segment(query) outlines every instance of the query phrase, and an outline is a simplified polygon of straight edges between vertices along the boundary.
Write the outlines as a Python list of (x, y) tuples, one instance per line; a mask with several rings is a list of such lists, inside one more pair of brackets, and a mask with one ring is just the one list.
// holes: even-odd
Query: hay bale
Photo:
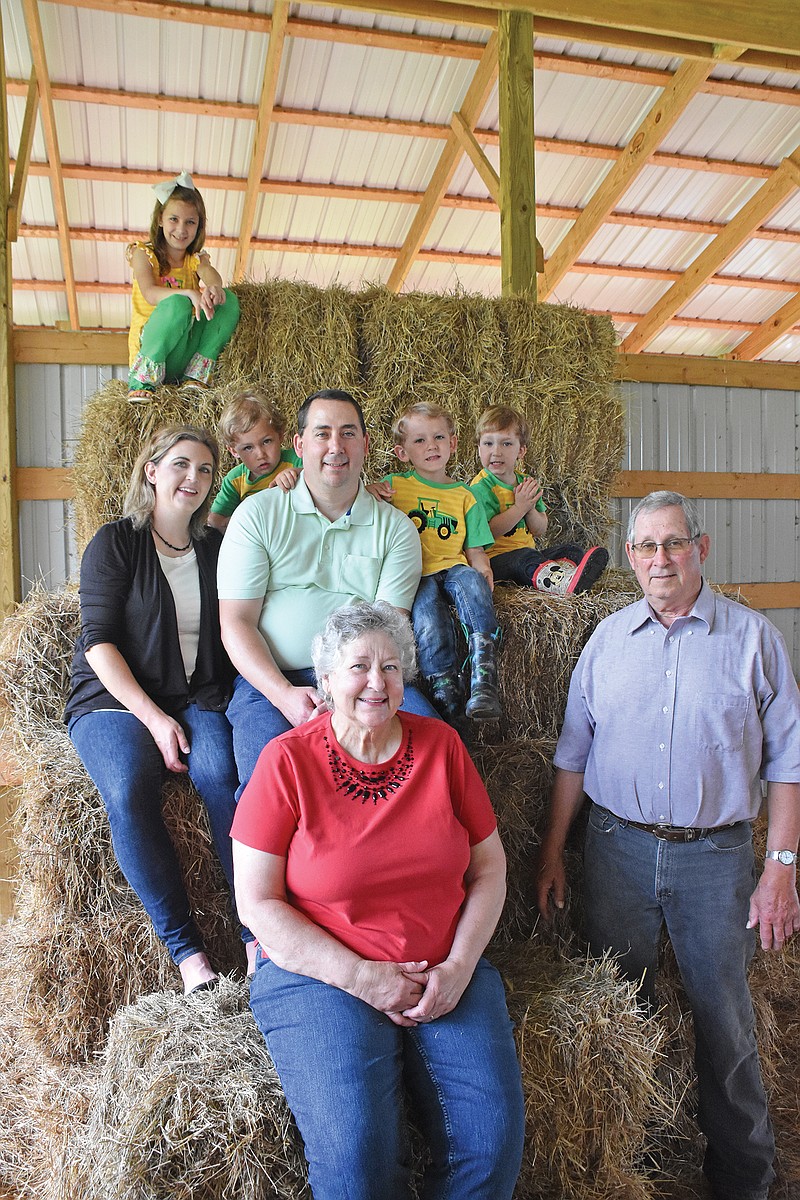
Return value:
[(131, 466), (143, 438), (157, 426), (177, 420), (215, 426), (224, 402), (236, 386), (258, 383), (265, 387), (286, 414), (290, 432), (298, 405), (309, 393), (324, 387), (344, 387), (362, 402), (372, 443), (365, 475), (374, 479), (392, 466), (390, 427), (398, 409), (411, 400), (434, 399), (452, 410), (462, 439), (452, 469), (456, 477), (470, 478), (478, 466), (473, 442), (476, 418), (487, 403), (510, 403), (522, 409), (533, 423), (528, 466), (543, 479), (551, 520), (550, 538), (590, 543), (603, 541), (609, 527), (608, 492), (622, 455), (624, 432), (623, 412), (614, 378), (615, 353), (612, 323), (574, 309), (519, 300), (493, 300), (466, 294), (446, 296), (412, 293), (399, 296), (377, 287), (358, 294), (283, 281), (237, 285), (242, 314), (238, 328), (221, 358), (214, 386), (208, 390), (163, 386), (149, 405), (129, 405), (124, 381), (109, 382), (86, 408), (75, 464), (77, 539), (83, 547), (101, 523), (119, 517)]
[(264, 1042), (248, 1009), (246, 987), (223, 978), (218, 991), (187, 998), (167, 993), (144, 997), (135, 1005), (118, 1011), (101, 1064), (96, 1096), (88, 1123), (71, 1146), (76, 1173), (88, 1176), (86, 1200), (244, 1200), (272, 1196), (296, 1200), (309, 1196), (303, 1151)]
[(556, 739), (560, 730), (572, 672), (583, 647), (599, 621), (641, 596), (632, 573), (609, 569), (593, 589), (577, 596), (554, 596), (515, 586), (499, 586), (494, 591), (494, 604), (503, 635), (500, 653), (500, 695), (504, 713), (500, 726), (500, 738), (504, 741), (523, 739)]
[(321, 289), (307, 283), (282, 280), (268, 280), (262, 283), (242, 283), (233, 288), (240, 302), (240, 320), (236, 331), (220, 360), (217, 379), (219, 386), (262, 385), (281, 409), (291, 417), (306, 396), (321, 388), (339, 388), (357, 394), (361, 386), (356, 301), (355, 294), (337, 286)]
[[(51, 594), (36, 589), (5, 623), (0, 654), (0, 677), (7, 725), (13, 736), (15, 762), (22, 778), (21, 800), (15, 818), (19, 858), (16, 902), (22, 931), (15, 941), (14, 971), (26, 983), (21, 1002), (27, 1032), (58, 1062), (85, 1060), (103, 1044), (109, 1020), (119, 1006), (148, 991), (174, 986), (178, 978), (142, 907), (119, 870), (112, 846), (105, 808), (74, 749), (61, 717), (68, 686), (72, 647), (79, 621), (77, 593), (73, 590)], [(194, 915), (214, 963), (228, 971), (244, 965), (243, 950), (233, 922), (230, 895), (214, 850), (206, 810), (187, 778), (168, 777), (163, 787), (163, 817), (177, 850)]]
[(20, 1021), (20, 990), (26, 980), (16, 974), (14, 942), (21, 927), (19, 922), (9, 922), (0, 928), (0, 1192), (38, 1200), (60, 1200), (84, 1195), (79, 1183), (66, 1165), (70, 1139), (87, 1117), (94, 1088), (93, 1067), (54, 1067), (26, 1035)]
[(515, 1022), (526, 1104), (526, 1143), (517, 1196), (556, 1200), (603, 1200), (608, 1197), (642, 1200), (654, 1194), (639, 1162), (653, 1130), (669, 1124), (674, 1116), (668, 1093), (656, 1077), (664, 1034), (658, 1022), (644, 1016), (637, 1003), (635, 987), (620, 980), (612, 962), (607, 959), (578, 961), (565, 958), (534, 941), (491, 954), (506, 979), (510, 1014)]

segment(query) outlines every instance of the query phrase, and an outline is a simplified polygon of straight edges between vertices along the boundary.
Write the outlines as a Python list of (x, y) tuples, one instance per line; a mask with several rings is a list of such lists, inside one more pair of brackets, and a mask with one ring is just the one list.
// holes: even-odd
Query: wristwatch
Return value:
[(791, 851), (786, 848), (781, 850), (767, 850), (765, 854), (765, 859), (772, 859), (777, 861), (784, 865), (794, 865), (797, 861), (797, 853)]

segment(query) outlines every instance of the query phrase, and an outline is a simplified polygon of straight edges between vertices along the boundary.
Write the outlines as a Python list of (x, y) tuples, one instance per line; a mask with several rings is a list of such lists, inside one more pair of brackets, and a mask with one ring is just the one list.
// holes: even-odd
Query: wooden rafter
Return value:
[(35, 68), (33, 67), (29, 81), (25, 109), (21, 131), (19, 148), (14, 167), (13, 185), (8, 205), (8, 218), (7, 223), (8, 239), (11, 243), (17, 240), (20, 215), (29, 167), (39, 98)]
[(697, 257), (647, 314), (640, 320), (624, 342), (622, 348), (627, 353), (639, 352), (648, 345), (667, 321), (731, 258), (755, 228), (761, 225), (784, 201), (791, 191), (800, 186), (800, 147), (781, 162), (774, 174), (739, 211), (710, 244)]
[(766, 321), (761, 324), (755, 331), (736, 347), (728, 357), (735, 360), (752, 360), (756, 358), (793, 328), (800, 323), (800, 290)]
[[(400, 289), (421, 246), (450, 183), (462, 152), (460, 140), (451, 130), (430, 180), (423, 200), (412, 223), (402, 248), (387, 283), (390, 290), (396, 291)], [(488, 41), (459, 111), (464, 122), (470, 129), (474, 127), (484, 108), (496, 79), (498, 67), (497, 56), (497, 36), (494, 32)]]
[(566, 234), (547, 262), (540, 292), (541, 300), (549, 296), (568, 272), (572, 265), (625, 193), (636, 176), (648, 162), (652, 154), (685, 110), (702, 82), (716, 64), (712, 61), (691, 61), (683, 63), (650, 109), (636, 132), (610, 170), (602, 180), (570, 231)]
[[(223, 119), (256, 120), (257, 106), (253, 104), (86, 87), (82, 85), (50, 84), (53, 100), (203, 116)], [(442, 124), (290, 107), (274, 106), (272, 118), (274, 123), (303, 125), (418, 138), (446, 140), (450, 126)], [(767, 164), (655, 151), (650, 159), (650, 165), (756, 178), (768, 178), (775, 168)], [(615, 161), (625, 152), (616, 146), (575, 140), (542, 137), (535, 140), (536, 151)], [(497, 130), (475, 127), (473, 134), (477, 142), (490, 145), (500, 144)], [(28, 87), (24, 80), (11, 79), (8, 84), (9, 94), (24, 94)], [(150, 171), (148, 181), (154, 177)]]
[(79, 328), (79, 319), (64, 181), (61, 165), (54, 111), (37, 0), (23, 0), (23, 4), (33, 63), (38, 85), (42, 124), (49, 165), (49, 175), (58, 232), (58, 238), (66, 289), (67, 308), (71, 327), (75, 329)]
[(465, 121), (461, 112), (454, 112), (451, 117), (450, 125), (462, 149), (468, 156), (487, 189), (495, 205), (500, 205), (500, 177), (476, 139), (473, 131)]
[(264, 165), (269, 133), (272, 121), (276, 90), (286, 32), (289, 9), (289, 0), (275, 0), (272, 18), (272, 25), (267, 52), (246, 189), (233, 277), (237, 280), (242, 278), (247, 263)]
[(0, 479), (4, 485), (0, 489), (0, 618), (10, 613), (20, 596), (19, 528), (17, 494), (14, 479), (16, 467), (16, 418), (12, 332), (10, 250), (5, 216), (9, 199), (9, 171), (8, 120), (5, 86), (5, 56), (1, 15), (0, 18), (0, 135), (0, 214), (4, 214), (0, 226)]
[[(291, 252), (373, 258), (396, 258), (400, 248), (394, 246), (293, 240), (253, 238), (250, 247), (257, 252), (280, 253)], [(681, 278), (681, 272), (662, 268), (628, 266), (615, 263), (577, 262), (572, 269), (574, 274), (604, 276), (648, 281), (673, 283)], [(723, 274), (717, 274), (705, 281), (709, 285), (745, 288), (761, 291), (796, 292), (800, 286), (799, 281)], [(421, 249), (416, 256), (425, 261), (496, 267), (501, 262), (498, 255), (460, 251)], [(71, 236), (75, 241), (115, 242), (125, 244), (141, 239), (145, 231), (72, 227)], [(267, 181), (263, 190), (280, 194), (298, 194), (318, 196), (339, 195), (335, 185), (310, 184), (293, 185), (283, 181)], [(22, 237), (51, 240), (57, 236), (54, 227), (25, 225), (19, 230)], [(93, 281), (87, 284), (76, 283), (77, 291), (129, 291), (128, 284), (107, 284)], [(206, 245), (211, 249), (236, 249), (237, 238), (221, 235), (208, 235)], [(47, 282), (39, 279), (17, 280), (14, 285), (24, 290), (52, 290)], [(645, 314), (627, 313), (619, 314), (619, 320), (627, 324)], [(549, 209), (544, 205), (536, 215), (550, 216)], [(409, 193), (410, 198), (419, 203), (422, 193)], [(195, 182), (204, 187), (202, 177), (194, 176)]]
[[(790, 38), (779, 38), (771, 48), (763, 49), (765, 26), (760, 26), (753, 12), (751, 19), (760, 36), (757, 40), (736, 38), (721, 17), (721, 35), (705, 38), (683, 33), (680, 17), (672, 26), (672, 31), (643, 27), (642, 22), (634, 19), (614, 24), (614, 9), (622, 7), (639, 17), (641, 6), (621, 0), (604, 13), (610, 24), (597, 23), (597, 0), (583, 0), (585, 9), (593, 13), (591, 17), (576, 17), (559, 6), (546, 13), (538, 4), (501, 4), (491, 0), (479, 4), (464, 0), (348, 0), (347, 7), (394, 14), (453, 25), (495, 27), (498, 8), (520, 8), (535, 12), (540, 36), (567, 41), (645, 50), (671, 57), (713, 57), (715, 45), (727, 40), (734, 40), (748, 47), (742, 62), (774, 71), (797, 71), (800, 53), (791, 49)], [(163, 0), (52, 0), (56, 3), (155, 19), (263, 32), (267, 17), (214, 5), (200, 6)], [(782, 0), (772, 0), (766, 9), (783, 16)], [(729, 7), (716, 3), (702, 7), (727, 14)], [(684, 6), (693, 7), (692, 0), (681, 0)], [(651, 6), (655, 8), (659, 0), (650, 0)], [(665, 26), (671, 22), (662, 16)]]

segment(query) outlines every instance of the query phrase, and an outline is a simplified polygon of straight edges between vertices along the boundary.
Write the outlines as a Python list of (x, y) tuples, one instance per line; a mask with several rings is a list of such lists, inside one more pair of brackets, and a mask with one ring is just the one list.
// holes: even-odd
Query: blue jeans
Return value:
[[(240, 674), (235, 681), (233, 695), (228, 707), (227, 716), (233, 729), (233, 746), (240, 784), (236, 796), (237, 802), (254, 770), (262, 750), (271, 740), (292, 727), (281, 711)], [(439, 715), (417, 688), (406, 684), (402, 707), (404, 711), (440, 719)], [(298, 670), (284, 672), (286, 679), (294, 686), (316, 686), (316, 676), (311, 667)]]
[(511, 582), (523, 586), (531, 586), (534, 573), (543, 562), (553, 560), (568, 559), (577, 565), (581, 562), (586, 552), (576, 545), (570, 544), (563, 544), (538, 550), (524, 547), (492, 556), (490, 561), (495, 582)]
[(699, 1103), (698, 1124), (709, 1141), (703, 1167), (718, 1194), (732, 1200), (765, 1200), (773, 1175), (774, 1141), (760, 1070), (747, 972), (755, 947), (756, 931), (746, 929), (750, 897), (756, 882), (750, 823), (741, 822), (691, 843), (671, 843), (630, 827), (606, 809), (592, 805), (585, 846), (585, 896), (586, 930), (593, 954), (608, 948), (619, 954), (624, 976), (637, 983), (644, 976), (642, 995), (653, 1006), (655, 978), (661, 928), (666, 925), (694, 1020)]
[(432, 1159), (426, 1170), (420, 1200), (509, 1200), (521, 1165), (524, 1130), (524, 1107), (519, 1066), (500, 975), (484, 958), (480, 960), (472, 980), (456, 1008), (446, 1016), (414, 1028), (401, 1028), (366, 1003), (318, 980), (284, 971), (260, 954), (249, 999), (304, 1142), (314, 1200), (405, 1200), (411, 1196), (409, 1150), (403, 1107), (404, 1082), (411, 1095), (414, 1116), (430, 1147)]
[(482, 632), (493, 636), (498, 628), (490, 587), (483, 576), (473, 568), (460, 563), (450, 568), (422, 577), (412, 607), (412, 622), (417, 643), (420, 672), (426, 678), (458, 670), (458, 652), (452, 616), (450, 610), (450, 600), (454, 604), (458, 617), (468, 634)]
[[(192, 918), (177, 856), (161, 815), (161, 790), (167, 771), (160, 752), (146, 726), (129, 711), (99, 710), (75, 718), (69, 725), (70, 736), (82, 761), (99, 792), (107, 810), (115, 854), (123, 874), (140, 899), (156, 931), (176, 964), (205, 948)], [(229, 833), (234, 814), (237, 777), (229, 725), (225, 714), (189, 705), (177, 717), (187, 734), (191, 748), (187, 760), (190, 777), (208, 812), (214, 844), (233, 896), (232, 848)], [(253, 936), (245, 931), (246, 941)]]

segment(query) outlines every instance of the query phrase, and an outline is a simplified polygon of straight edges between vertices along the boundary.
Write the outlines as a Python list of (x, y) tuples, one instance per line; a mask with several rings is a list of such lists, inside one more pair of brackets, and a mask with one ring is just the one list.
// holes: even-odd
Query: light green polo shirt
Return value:
[(220, 600), (264, 599), (258, 626), (281, 670), (299, 669), (310, 666), (310, 643), (331, 612), (357, 599), (381, 600), (410, 611), (421, 574), (421, 549), (418, 533), (409, 518), (389, 504), (377, 501), (361, 486), (350, 510), (333, 523), (318, 512), (302, 476), (289, 494), (275, 488), (252, 495), (235, 510), (225, 534), (219, 556), (218, 591)]

